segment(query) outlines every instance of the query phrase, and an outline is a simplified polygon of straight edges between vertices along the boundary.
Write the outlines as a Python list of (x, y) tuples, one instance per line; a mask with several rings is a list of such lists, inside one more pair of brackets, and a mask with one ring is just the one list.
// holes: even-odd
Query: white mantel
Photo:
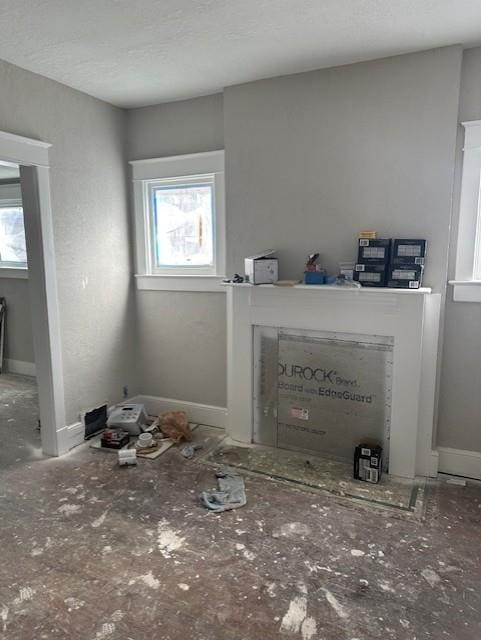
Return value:
[(234, 440), (244, 443), (252, 443), (253, 409), (253, 326), (258, 325), (271, 327), (393, 337), (394, 343), (393, 356), (392, 410), (390, 444), (390, 474), (410, 478), (416, 475), (434, 476), (437, 472), (437, 456), (432, 448), (434, 415), (436, 368), (441, 296), (426, 288), (416, 290), (373, 288), (354, 289), (328, 286), (299, 285), (292, 287), (282, 287), (270, 285), (229, 284), (227, 288), (228, 435)]

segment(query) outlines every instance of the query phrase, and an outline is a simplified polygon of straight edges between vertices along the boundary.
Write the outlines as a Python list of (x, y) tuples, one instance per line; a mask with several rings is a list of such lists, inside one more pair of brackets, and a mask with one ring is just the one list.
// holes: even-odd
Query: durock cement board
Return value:
[(258, 443), (288, 449), (316, 452), (351, 460), (355, 446), (367, 438), (379, 441), (384, 447), (386, 463), (388, 458), (391, 405), (393, 339), (382, 337), (279, 329), (256, 326), (254, 330), (254, 441)]

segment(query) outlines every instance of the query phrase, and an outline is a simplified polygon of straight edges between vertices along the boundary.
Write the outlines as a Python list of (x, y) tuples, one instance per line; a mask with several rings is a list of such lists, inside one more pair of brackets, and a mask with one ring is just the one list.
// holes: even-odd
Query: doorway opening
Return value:
[[(24, 423), (26, 442), (33, 447), (35, 453), (55, 456), (65, 452), (60, 436), (65, 426), (65, 417), (61, 347), (52, 218), (50, 202), (49, 169), (49, 144), (0, 131), (0, 187), (4, 186), (0, 209), (0, 295), (6, 302), (6, 329), (0, 381), (8, 400), (0, 400), (4, 406), (0, 416), (0, 424), (7, 433), (17, 419)], [(37, 426), (39, 421), (41, 426), (40, 433), (32, 434), (31, 429)]]
[(0, 372), (0, 403), (2, 407), (2, 417), (0, 421), (0, 466), (4, 468), (11, 463), (38, 457), (41, 453), (40, 428), (32, 328), (32, 315), (30, 309), (28, 284), (28, 264), (19, 165), (0, 161)]

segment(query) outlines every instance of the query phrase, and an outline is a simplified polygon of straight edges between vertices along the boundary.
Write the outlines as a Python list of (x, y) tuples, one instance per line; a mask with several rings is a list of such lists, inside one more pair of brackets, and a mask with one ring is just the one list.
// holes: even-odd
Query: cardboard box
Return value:
[(360, 238), (369, 239), (376, 239), (377, 237), (377, 232), (374, 230), (361, 230), (358, 237)]
[(275, 251), (267, 251), (260, 254), (246, 258), (245, 259), (245, 270), (246, 282), (256, 285), (259, 284), (272, 284), (278, 280), (278, 259), (274, 257)]
[(398, 265), (396, 266), (390, 266), (389, 269), (387, 281), (387, 286), (391, 288), (398, 288), (417, 289), (421, 287), (424, 267), (421, 265)]
[(391, 265), (424, 265), (425, 261), (427, 246), (427, 241), (424, 239), (394, 239), (393, 242), (391, 256)]
[(389, 261), (390, 257), (391, 239), (374, 239), (358, 238), (358, 263), (367, 264), (380, 264), (387, 265)]
[(354, 272), (354, 280), (359, 282), (362, 286), (379, 287), (384, 287), (386, 284), (386, 279), (387, 267), (383, 264), (379, 265), (373, 264), (374, 265), (356, 264)]
[(356, 447), (354, 454), (354, 478), (360, 480), (373, 483), (377, 483), (380, 481), (382, 473), (382, 447), (378, 445), (372, 446), (368, 444), (361, 444)]

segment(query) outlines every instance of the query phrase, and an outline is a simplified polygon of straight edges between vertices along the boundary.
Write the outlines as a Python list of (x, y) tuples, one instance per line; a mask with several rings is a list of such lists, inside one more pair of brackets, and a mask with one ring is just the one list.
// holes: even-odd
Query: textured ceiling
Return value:
[(263, 78), (458, 43), (469, 46), (481, 43), (481, 0), (0, 0), (0, 58), (120, 106), (127, 107), (151, 104), (217, 92), (226, 86)]

